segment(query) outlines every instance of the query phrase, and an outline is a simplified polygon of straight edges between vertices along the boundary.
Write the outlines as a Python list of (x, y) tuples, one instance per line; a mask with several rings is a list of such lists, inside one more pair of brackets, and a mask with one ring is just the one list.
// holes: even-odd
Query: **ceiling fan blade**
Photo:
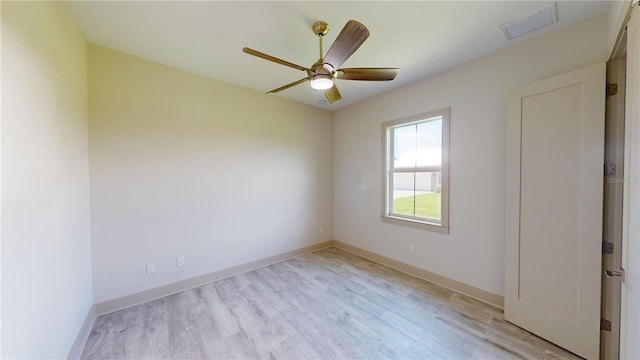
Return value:
[(300, 84), (305, 82), (309, 80), (308, 76), (304, 78), (299, 80), (292, 83), (288, 84), (276, 89), (267, 92), (267, 94), (272, 93), (276, 93), (289, 88)]
[(336, 78), (346, 80), (376, 81), (389, 81), (394, 79), (398, 73), (399, 69), (397, 68), (345, 68), (343, 69), (338, 69), (336, 72)]
[(328, 51), (323, 62), (332, 65), (336, 69), (354, 53), (369, 36), (369, 31), (364, 25), (354, 20), (349, 20), (336, 39)]
[(275, 57), (269, 55), (252, 49), (247, 47), (244, 47), (242, 52), (252, 55), (283, 65), (296, 69), (303, 71), (311, 71), (308, 68), (298, 65), (292, 63)]
[(334, 82), (333, 87), (324, 91), (325, 98), (326, 98), (329, 103), (333, 103), (338, 100), (342, 99), (342, 97), (337, 87)]

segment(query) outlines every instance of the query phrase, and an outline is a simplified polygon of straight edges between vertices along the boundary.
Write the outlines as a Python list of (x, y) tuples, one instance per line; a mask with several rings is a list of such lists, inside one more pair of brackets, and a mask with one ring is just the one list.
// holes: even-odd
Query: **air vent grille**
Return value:
[(512, 40), (539, 29), (546, 26), (553, 24), (557, 21), (556, 14), (555, 2), (535, 12), (501, 26), (502, 29), (507, 39)]

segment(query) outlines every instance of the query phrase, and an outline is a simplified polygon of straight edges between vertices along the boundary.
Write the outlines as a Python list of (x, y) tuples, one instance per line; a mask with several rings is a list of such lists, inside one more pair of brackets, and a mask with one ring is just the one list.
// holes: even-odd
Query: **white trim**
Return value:
[(346, 251), (405, 273), (445, 288), (475, 299), (492, 306), (503, 309), (504, 301), (504, 297), (500, 295), (455, 280), (402, 262), (391, 258), (338, 241), (334, 239), (333, 246)]
[(626, 30), (626, 26), (631, 16), (631, 13), (637, 0), (632, 1), (630, 0), (621, 0), (619, 1), (612, 1), (609, 10), (609, 34), (608, 43), (611, 48), (609, 61), (610, 60), (618, 59), (624, 57), (624, 51), (621, 51), (622, 49), (626, 50), (626, 40), (625, 36)]
[(402, 217), (402, 218), (391, 215), (381, 215), (381, 221), (392, 224), (411, 227), (418, 229), (426, 230), (445, 234), (449, 234), (449, 228), (436, 223), (431, 223), (427, 221), (419, 220), (415, 220), (408, 217)]
[(96, 314), (95, 305), (92, 305), (89, 310), (74, 342), (68, 354), (67, 359), (80, 359), (82, 355), (84, 348), (89, 337), (96, 319)]
[(405, 167), (398, 167), (393, 169), (394, 174), (395, 173), (399, 173), (418, 172), (441, 172), (442, 170), (442, 166), (438, 165), (434, 165), (432, 166), (417, 166), (413, 168)]
[(172, 283), (114, 299), (95, 304), (97, 314), (101, 315), (144, 303), (187, 290), (230, 277), (279, 262), (284, 260), (316, 251), (333, 245), (332, 240), (324, 242), (279, 254), (236, 266)]
[[(381, 221), (389, 223), (448, 234), (449, 230), (449, 143), (450, 121), (450, 108), (449, 107), (388, 121), (382, 123), (382, 202)], [(390, 137), (390, 129), (397, 127), (438, 119), (442, 119), (442, 157), (440, 166), (423, 166), (412, 168), (394, 168), (392, 156), (394, 144)], [(393, 173), (407, 173), (409, 172), (441, 172), (441, 220), (409, 216), (392, 212), (389, 205), (393, 203)]]
[[(413, 276), (472, 298), (502, 310), (504, 301), (502, 296), (449, 278), (369, 251), (334, 240), (328, 241), (242, 265), (209, 274), (196, 278), (186, 280), (163, 287), (150, 290), (97, 304), (91, 307), (67, 359), (79, 359), (83, 351), (97, 316), (112, 312), (205, 284), (214, 281), (219, 280), (285, 260), (294, 257), (310, 253), (325, 248), (333, 246), (338, 248)], [(198, 283), (207, 276), (213, 279), (194, 286), (193, 283)], [(178, 288), (185, 288), (179, 291), (170, 291)]]

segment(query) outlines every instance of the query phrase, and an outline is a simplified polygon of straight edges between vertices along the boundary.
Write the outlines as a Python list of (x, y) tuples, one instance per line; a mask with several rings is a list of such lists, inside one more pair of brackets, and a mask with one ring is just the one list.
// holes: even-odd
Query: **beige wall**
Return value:
[[(89, 82), (91, 201), (94, 289), (96, 303), (208, 273), (332, 239), (332, 116), (330, 112), (206, 78), (94, 45), (89, 45)], [(156, 264), (156, 274), (145, 275), (145, 263)], [(186, 256), (186, 267), (176, 268), (177, 256)]]
[[(87, 45), (63, 2), (1, 2), (2, 48), (1, 209), (1, 357), (66, 357), (91, 304), (101, 302), (328, 240), (333, 238), (502, 295), (503, 291), (504, 151), (506, 94), (511, 87), (604, 60), (611, 44), (605, 16), (544, 36), (333, 113), (208, 79), (93, 45)], [(380, 223), (380, 122), (388, 120), (451, 105), (451, 232), (448, 236)], [(156, 274), (145, 275), (145, 263), (156, 263)], [(186, 256), (186, 267), (175, 267), (176, 256)], [(416, 244), (416, 254), (409, 255), (408, 245)]]
[[(514, 86), (538, 80), (606, 60), (608, 55), (606, 14), (587, 21), (523, 43), (486, 57), (348, 107), (334, 114), (334, 239), (371, 251), (500, 295), (504, 294), (505, 143), (507, 94)], [(445, 107), (451, 107), (450, 154), (450, 234), (446, 235), (381, 222), (381, 122)], [(410, 244), (415, 244), (415, 254), (408, 253)]]
[(86, 43), (64, 2), (10, 2), (2, 1), (2, 115), (1, 150), (2, 192), (2, 253), (1, 257), (2, 277), (2, 358), (62, 358), (66, 357), (93, 302), (91, 288), (91, 258), (90, 245)]

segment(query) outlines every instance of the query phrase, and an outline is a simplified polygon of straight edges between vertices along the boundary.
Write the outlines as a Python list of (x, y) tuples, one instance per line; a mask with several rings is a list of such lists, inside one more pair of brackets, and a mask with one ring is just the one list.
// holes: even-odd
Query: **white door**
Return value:
[(595, 359), (599, 357), (603, 184), (605, 77), (605, 64), (602, 63), (514, 89), (509, 97), (507, 139), (507, 172), (505, 278), (505, 319), (585, 358)]

